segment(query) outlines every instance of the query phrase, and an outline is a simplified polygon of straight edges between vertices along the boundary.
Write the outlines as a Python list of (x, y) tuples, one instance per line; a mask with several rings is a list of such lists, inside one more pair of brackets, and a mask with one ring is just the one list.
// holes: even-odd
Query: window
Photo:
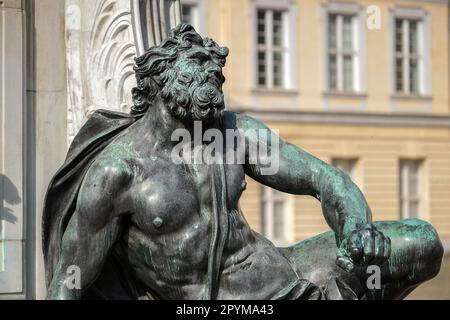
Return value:
[(350, 14), (343, 14), (329, 13), (328, 16), (328, 77), (328, 88), (330, 91), (349, 92), (354, 92), (358, 91), (359, 83), (359, 78), (357, 73), (358, 67), (358, 54), (357, 23), (357, 16)]
[(182, 22), (188, 23), (190, 24), (197, 30), (199, 29), (198, 18), (198, 6), (195, 4), (182, 4), (181, 8), (182, 14)]
[(286, 88), (289, 86), (288, 71), (288, 43), (287, 10), (263, 9), (258, 9), (256, 22), (257, 58), (257, 83), (258, 87), (273, 88)]
[(264, 186), (262, 189), (262, 211), (263, 231), (264, 235), (276, 244), (287, 244), (293, 239), (290, 231), (291, 223), (290, 208), (288, 202), (289, 196), (286, 194)]
[(196, 6), (190, 5), (182, 5), (181, 10), (182, 8), (182, 21), (186, 23), (188, 23), (194, 26), (195, 27), (194, 15), (195, 7)]
[(341, 170), (345, 173), (353, 180), (355, 179), (355, 172), (356, 160), (354, 159), (333, 159), (332, 164), (336, 167)]
[(418, 160), (402, 160), (400, 163), (400, 191), (401, 213), (401, 218), (416, 218), (420, 216), (421, 202), (421, 189), (420, 187), (421, 181), (420, 173), (421, 169), (422, 161)]
[(412, 97), (419, 96), (428, 96), (432, 94), (431, 59), (431, 33), (432, 17), (430, 13), (425, 10), (418, 8), (402, 8), (398, 7), (393, 9), (390, 23), (391, 27), (391, 59), (392, 67), (391, 80), (391, 86), (394, 96), (408, 96)]
[(205, 26), (207, 7), (207, 0), (183, 0), (181, 7), (181, 16), (182, 22), (188, 23), (192, 25), (196, 30), (199, 34), (204, 35), (206, 30), (206, 24)]
[(421, 80), (421, 73), (420, 68), (422, 57), (419, 33), (421, 33), (422, 25), (421, 21), (416, 19), (411, 19), (397, 18), (395, 21), (395, 87), (397, 93), (406, 94), (420, 94), (421, 92), (420, 84)]

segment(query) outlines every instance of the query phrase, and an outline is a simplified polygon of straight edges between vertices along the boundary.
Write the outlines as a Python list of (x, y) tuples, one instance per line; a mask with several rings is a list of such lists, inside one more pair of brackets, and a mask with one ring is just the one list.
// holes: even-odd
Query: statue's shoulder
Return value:
[(223, 117), (224, 128), (227, 129), (237, 129), (241, 126), (243, 121), (248, 117), (247, 115), (236, 112), (229, 111), (225, 111)]
[(134, 176), (133, 165), (132, 163), (136, 156), (128, 148), (127, 149), (124, 142), (118, 141), (113, 142), (100, 153), (92, 164), (87, 175), (89, 177), (96, 177), (100, 179), (112, 180), (119, 183)]
[(267, 128), (264, 124), (258, 120), (246, 114), (236, 112), (226, 111), (224, 114), (224, 129), (243, 129), (245, 130), (250, 129), (256, 129)]

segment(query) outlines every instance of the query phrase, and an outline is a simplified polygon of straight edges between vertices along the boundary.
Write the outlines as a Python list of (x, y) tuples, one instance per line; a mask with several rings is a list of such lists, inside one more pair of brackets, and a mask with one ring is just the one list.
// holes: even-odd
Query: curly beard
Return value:
[(184, 72), (177, 72), (173, 70), (168, 70), (163, 73), (162, 77), (165, 84), (162, 90), (162, 96), (168, 103), (171, 114), (178, 119), (185, 122), (201, 121), (208, 123), (218, 120), (223, 116), (223, 112), (225, 108), (223, 93), (221, 87), (223, 80), (214, 75), (208, 73), (204, 71), (197, 71), (192, 74)]

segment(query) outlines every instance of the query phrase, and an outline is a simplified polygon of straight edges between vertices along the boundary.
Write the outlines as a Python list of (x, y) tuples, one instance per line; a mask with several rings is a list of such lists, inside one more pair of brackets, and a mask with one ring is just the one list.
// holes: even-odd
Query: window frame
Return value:
[[(390, 39), (391, 86), (392, 97), (425, 97), (430, 96), (432, 92), (431, 63), (431, 15), (423, 9), (419, 8), (402, 8), (398, 7), (391, 10), (390, 25), (391, 32)], [(408, 90), (397, 91), (396, 61), (397, 57), (396, 42), (396, 21), (401, 18), (404, 22), (402, 27), (403, 31), (402, 36), (403, 54), (405, 54), (405, 50), (409, 50), (409, 39), (406, 39), (409, 33), (405, 32), (406, 28), (405, 20), (409, 21), (413, 20), (418, 22), (418, 58), (419, 63), (418, 68), (418, 92), (411, 94), (410, 85), (409, 72), (404, 72), (409, 70), (410, 66), (405, 63), (410, 61), (408, 52), (406, 58), (403, 56), (403, 87)]]
[[(395, 51), (395, 66), (396, 72), (398, 67), (397, 60), (401, 59), (402, 73), (402, 89), (399, 90), (397, 78), (397, 72), (395, 75), (395, 90), (396, 94), (411, 95), (420, 95), (423, 90), (423, 58), (424, 60), (422, 49), (423, 51), (423, 36), (421, 35), (423, 32), (423, 21), (419, 19), (401, 18), (395, 17), (395, 33), (397, 30), (397, 21), (401, 21), (401, 46), (402, 50), (400, 53), (397, 49), (397, 38), (396, 36), (394, 45)], [(410, 39), (412, 23), (416, 23), (417, 41), (417, 48), (418, 52), (412, 53), (410, 49), (411, 47)], [(417, 87), (415, 91), (411, 88), (411, 61), (416, 59), (417, 65)]]
[[(292, 197), (288, 194), (284, 193), (263, 185), (261, 188), (261, 203), (262, 225), (262, 233), (276, 245), (283, 246), (291, 244), (294, 239), (293, 227), (294, 223)], [(279, 238), (275, 238), (275, 202), (283, 202), (283, 237)]]
[[(328, 26), (330, 27), (330, 20), (333, 15), (335, 18), (336, 45), (334, 49), (328, 45), (328, 61), (329, 73), (330, 75), (331, 56), (333, 55), (336, 60), (336, 87), (332, 89), (331, 82), (331, 77), (329, 77), (328, 90), (331, 91), (335, 91), (345, 93), (351, 93), (355, 92), (355, 81), (357, 69), (355, 65), (357, 62), (358, 56), (356, 45), (358, 43), (356, 37), (356, 30), (355, 26), (357, 18), (355, 15), (330, 13), (328, 16)], [(350, 18), (352, 46), (350, 49), (346, 49), (344, 45), (344, 34), (345, 28), (344, 21), (346, 17)], [(344, 62), (346, 57), (351, 57), (351, 80), (350, 89), (346, 89), (345, 67)], [(330, 43), (330, 29), (328, 31), (328, 44)]]
[[(257, 74), (257, 84), (258, 88), (281, 89), (285, 88), (289, 82), (288, 78), (289, 76), (288, 66), (289, 58), (289, 50), (287, 44), (288, 40), (286, 38), (286, 29), (288, 26), (287, 12), (283, 10), (257, 8), (257, 24), (259, 27), (259, 14), (261, 10), (264, 14), (264, 36), (265, 40), (264, 44), (257, 43), (257, 62), (258, 67)], [(273, 39), (275, 39), (273, 30), (274, 28), (274, 17), (277, 13), (281, 15), (281, 25), (282, 37), (281, 42), (278, 46)], [(276, 84), (275, 65), (275, 56), (278, 53), (282, 56), (280, 73), (281, 71), (280, 83)], [(264, 52), (265, 60), (264, 64), (265, 68), (264, 84), (260, 83), (261, 75), (259, 69), (260, 63), (259, 54)], [(256, 36), (259, 38), (259, 30)]]
[[(261, 90), (279, 92), (291, 91), (296, 90), (297, 86), (296, 72), (291, 72), (296, 69), (296, 51), (297, 41), (296, 37), (297, 15), (297, 7), (294, 1), (286, 0), (253, 0), (251, 7), (251, 42), (253, 45), (253, 60), (251, 64), (252, 72), (252, 86), (255, 91)], [(258, 26), (258, 10), (262, 10), (283, 11), (282, 18), (284, 26), (284, 40), (283, 65), (282, 86), (273, 86), (273, 68), (269, 67), (274, 63), (266, 53), (266, 73), (269, 69), (269, 74), (266, 75), (266, 85), (259, 85), (258, 58), (259, 49), (257, 24)], [(268, 24), (266, 17), (266, 35), (270, 36), (273, 32)]]
[[(323, 4), (322, 14), (323, 48), (323, 59), (324, 63), (323, 74), (323, 85), (326, 93), (335, 94), (343, 94), (358, 95), (365, 94), (367, 90), (366, 67), (366, 34), (365, 17), (366, 13), (363, 7), (357, 4), (347, 3), (336, 3)], [(344, 90), (344, 81), (343, 77), (344, 71), (344, 66), (337, 66), (337, 89), (332, 89), (330, 85), (330, 59), (329, 32), (330, 28), (329, 19), (330, 15), (345, 16), (352, 16), (352, 31), (353, 35), (352, 42), (353, 61), (352, 78), (352, 90)], [(339, 47), (341, 41), (337, 37), (337, 43)], [(342, 34), (337, 27), (337, 33), (340, 34), (342, 39)]]
[[(400, 212), (400, 216), (402, 219), (413, 218), (421, 218), (423, 215), (424, 202), (425, 202), (423, 183), (423, 174), (424, 160), (420, 159), (400, 159), (399, 172), (399, 192)], [(417, 166), (417, 196), (411, 196), (410, 192), (410, 188), (411, 170), (413, 166)], [(413, 201), (417, 202), (417, 209), (418, 211), (416, 215), (413, 215), (411, 211), (411, 204)]]

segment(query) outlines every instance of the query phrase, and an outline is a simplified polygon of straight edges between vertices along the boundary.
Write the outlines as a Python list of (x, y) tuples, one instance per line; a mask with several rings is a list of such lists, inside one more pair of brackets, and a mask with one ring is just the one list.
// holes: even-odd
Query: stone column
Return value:
[(23, 36), (23, 9), (21, 0), (0, 0), (0, 148), (0, 298), (17, 298), (24, 297), (25, 279), (23, 275), (24, 265), (24, 224), (26, 208), (26, 192), (24, 188), (25, 168), (25, 151), (23, 147), (26, 140), (24, 129), (25, 118), (24, 89), (24, 68), (23, 63), (24, 59)]
[(41, 220), (44, 196), (50, 180), (63, 162), (67, 151), (67, 105), (66, 82), (65, 16), (65, 2), (60, 0), (26, 0), (26, 40), (27, 79), (26, 84), (27, 120), (26, 124), (27, 144), (27, 219), (26, 223), (27, 235), (27, 257), (26, 261), (27, 273), (27, 299), (44, 299), (46, 293), (42, 252)]

